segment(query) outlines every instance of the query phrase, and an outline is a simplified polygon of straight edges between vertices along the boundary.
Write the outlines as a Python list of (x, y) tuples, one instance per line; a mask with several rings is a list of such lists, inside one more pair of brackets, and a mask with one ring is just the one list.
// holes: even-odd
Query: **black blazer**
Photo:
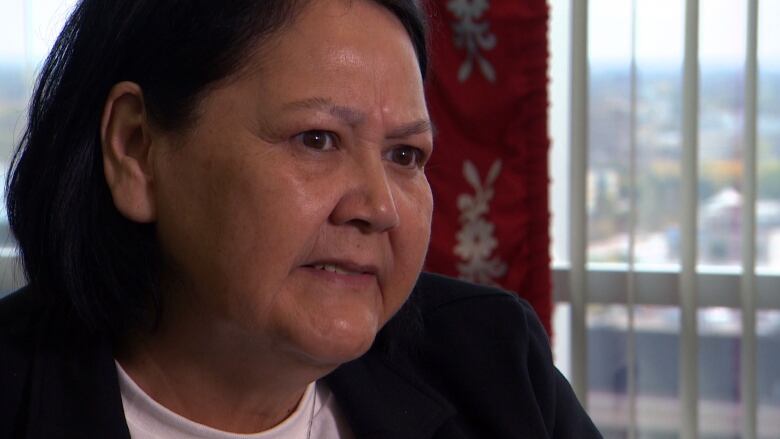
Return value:
[[(554, 368), (546, 334), (529, 305), (515, 296), (497, 289), (479, 286), (436, 275), (422, 274), (409, 300), (380, 333), (371, 349), (363, 356), (338, 368), (325, 378), (357, 438), (423, 439), (494, 438), (601, 438), (561, 374)], [(110, 341), (106, 337), (87, 333), (72, 313), (46, 305), (31, 288), (24, 288), (0, 301), (0, 438), (128, 438)]]

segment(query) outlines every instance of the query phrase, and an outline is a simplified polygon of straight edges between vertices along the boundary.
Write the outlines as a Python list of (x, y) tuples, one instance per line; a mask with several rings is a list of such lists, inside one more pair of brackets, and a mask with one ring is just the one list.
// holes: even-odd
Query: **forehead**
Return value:
[(369, 0), (313, 0), (300, 11), (295, 20), (276, 35), (254, 55), (254, 76), (265, 102), (291, 102), (323, 97), (339, 104), (354, 106), (379, 106), (402, 112), (412, 111), (419, 113), (425, 109), (421, 74), (414, 47), (405, 28), (393, 13), (377, 3)]

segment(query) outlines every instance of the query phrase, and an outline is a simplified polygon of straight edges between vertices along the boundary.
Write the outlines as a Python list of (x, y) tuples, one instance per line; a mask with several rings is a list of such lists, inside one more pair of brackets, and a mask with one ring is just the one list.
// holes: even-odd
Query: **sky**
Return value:
[[(685, 2), (681, 0), (637, 0), (637, 27), (636, 31), (637, 61), (640, 66), (644, 64), (680, 64), (683, 58), (684, 38)], [(747, 0), (700, 0), (699, 50), (701, 64), (728, 65), (742, 66), (745, 58), (747, 9)], [(592, 63), (625, 63), (631, 56), (631, 0), (590, 0), (589, 50)], [(780, 0), (760, 0), (759, 5), (759, 62), (766, 67), (780, 67), (780, 38), (777, 30), (780, 26)], [(552, 4), (561, 4), (561, 0), (554, 0)], [(563, 0), (565, 4), (571, 0)]]
[[(0, 0), (0, 63), (21, 63), (27, 60), (36, 65), (45, 55), (77, 0)], [(640, 64), (678, 64), (682, 61), (684, 30), (684, 0), (635, 0), (637, 5), (637, 59)], [(712, 63), (741, 65), (745, 57), (746, 0), (700, 0), (700, 54), (702, 64)], [(631, 20), (632, 0), (590, 0), (589, 49), (592, 63), (624, 63), (630, 58)], [(780, 0), (759, 0), (759, 61), (762, 66), (780, 68), (780, 38), (777, 30), (780, 26)], [(550, 0), (553, 14), (568, 14), (569, 0)]]
[(27, 61), (36, 64), (46, 55), (77, 0), (0, 0), (0, 63), (13, 63), (18, 64)]

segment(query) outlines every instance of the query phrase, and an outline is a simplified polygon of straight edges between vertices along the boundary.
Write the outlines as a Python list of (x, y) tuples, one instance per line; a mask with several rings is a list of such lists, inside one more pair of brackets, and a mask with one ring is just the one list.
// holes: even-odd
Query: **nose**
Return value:
[(366, 160), (344, 169), (346, 183), (344, 187), (344, 191), (331, 214), (331, 221), (337, 225), (349, 225), (357, 227), (362, 233), (383, 232), (395, 228), (400, 221), (391, 186), (385, 169), (380, 160)]

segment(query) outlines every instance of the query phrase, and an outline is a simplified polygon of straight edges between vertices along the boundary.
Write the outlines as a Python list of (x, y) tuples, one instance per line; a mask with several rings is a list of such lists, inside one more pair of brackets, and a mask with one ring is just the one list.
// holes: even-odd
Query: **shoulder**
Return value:
[(28, 286), (0, 300), (0, 398), (0, 437), (127, 437), (110, 341), (107, 336), (89, 331), (68, 307)]
[(555, 367), (547, 334), (530, 304), (516, 294), (497, 288), (478, 285), (440, 275), (422, 273), (403, 313), (418, 313), (419, 326), (413, 337), (405, 337), (412, 366), (421, 379), (433, 387), (458, 409), (464, 425), (472, 423), (475, 431), (491, 432), (491, 437), (575, 437), (590, 438), (600, 437), (574, 395), (569, 385)]
[(46, 307), (35, 292), (27, 286), (0, 299), (0, 350), (4, 359), (12, 355), (31, 351), (38, 328), (43, 320), (46, 312)]
[(54, 312), (54, 307), (49, 298), (39, 293), (33, 288), (28, 285), (0, 299), (0, 351), (6, 359), (11, 355), (27, 355), (32, 353), (33, 349), (45, 329), (54, 325), (54, 321), (57, 316)]
[[(554, 368), (546, 334), (530, 305), (515, 294), (497, 288), (478, 285), (434, 274), (422, 274), (410, 302), (418, 310), (421, 323), (417, 338), (409, 342), (418, 352), (415, 363), (418, 371), (425, 376), (425, 381), (432, 383), (451, 400), (458, 400), (464, 396), (459, 393), (466, 390), (474, 398), (483, 398), (478, 403), (493, 412), (490, 416), (499, 416), (510, 407), (519, 407), (538, 413), (538, 404), (545, 404)], [(455, 405), (468, 403), (466, 398)]]
[(517, 295), (495, 287), (476, 284), (438, 274), (422, 272), (419, 277), (411, 298), (426, 310), (431, 311), (442, 307), (468, 305), (474, 302), (489, 304), (504, 304), (515, 301), (515, 305), (532, 310), (527, 302), (521, 299)]
[(439, 363), (453, 374), (475, 375), (484, 374), (492, 379), (500, 377), (515, 380), (522, 376), (529, 384), (547, 380), (554, 369), (552, 356), (547, 335), (530, 304), (517, 295), (498, 288), (475, 284), (439, 275), (426, 273), (421, 276), (410, 300), (410, 307), (418, 311), (420, 323), (419, 337), (411, 342), (427, 357), (423, 365)]
[(417, 295), (424, 294), (424, 296), (416, 299), (423, 299), (426, 306), (433, 307), (444, 305), (463, 300), (480, 299), (490, 298), (495, 299), (507, 298), (516, 296), (502, 289), (468, 282), (439, 274), (424, 272), (420, 274), (413, 293)]
[[(410, 300), (418, 309), (423, 319), (427, 322), (443, 324), (451, 320), (452, 324), (449, 330), (468, 332), (480, 337), (501, 338), (513, 337), (520, 342), (527, 340), (529, 336), (540, 337), (543, 344), (547, 343), (546, 335), (531, 305), (516, 294), (494, 287), (479, 285), (440, 275), (422, 272)], [(435, 326), (426, 325), (426, 329), (436, 330)]]
[(45, 310), (36, 294), (28, 288), (23, 288), (0, 299), (0, 386), (3, 390), (0, 394), (0, 436), (17, 430), (20, 419), (17, 412), (21, 409), (26, 388), (29, 384), (29, 375), (42, 323), (44, 319)]
[[(517, 370), (517, 363), (527, 364), (527, 356), (538, 357), (551, 366), (552, 360), (547, 335), (530, 304), (517, 295), (498, 288), (471, 283), (438, 274), (422, 273), (405, 305), (383, 330), (379, 339), (379, 346), (393, 350), (399, 348), (412, 354), (417, 353), (427, 358), (426, 362), (439, 361), (450, 363), (461, 356), (465, 361), (492, 356), (509, 370)], [(512, 366), (504, 360), (507, 355), (512, 355)]]
[(6, 335), (10, 333), (15, 333), (19, 330), (28, 326), (43, 309), (43, 304), (37, 295), (28, 285), (5, 296), (0, 299), (0, 336)]

